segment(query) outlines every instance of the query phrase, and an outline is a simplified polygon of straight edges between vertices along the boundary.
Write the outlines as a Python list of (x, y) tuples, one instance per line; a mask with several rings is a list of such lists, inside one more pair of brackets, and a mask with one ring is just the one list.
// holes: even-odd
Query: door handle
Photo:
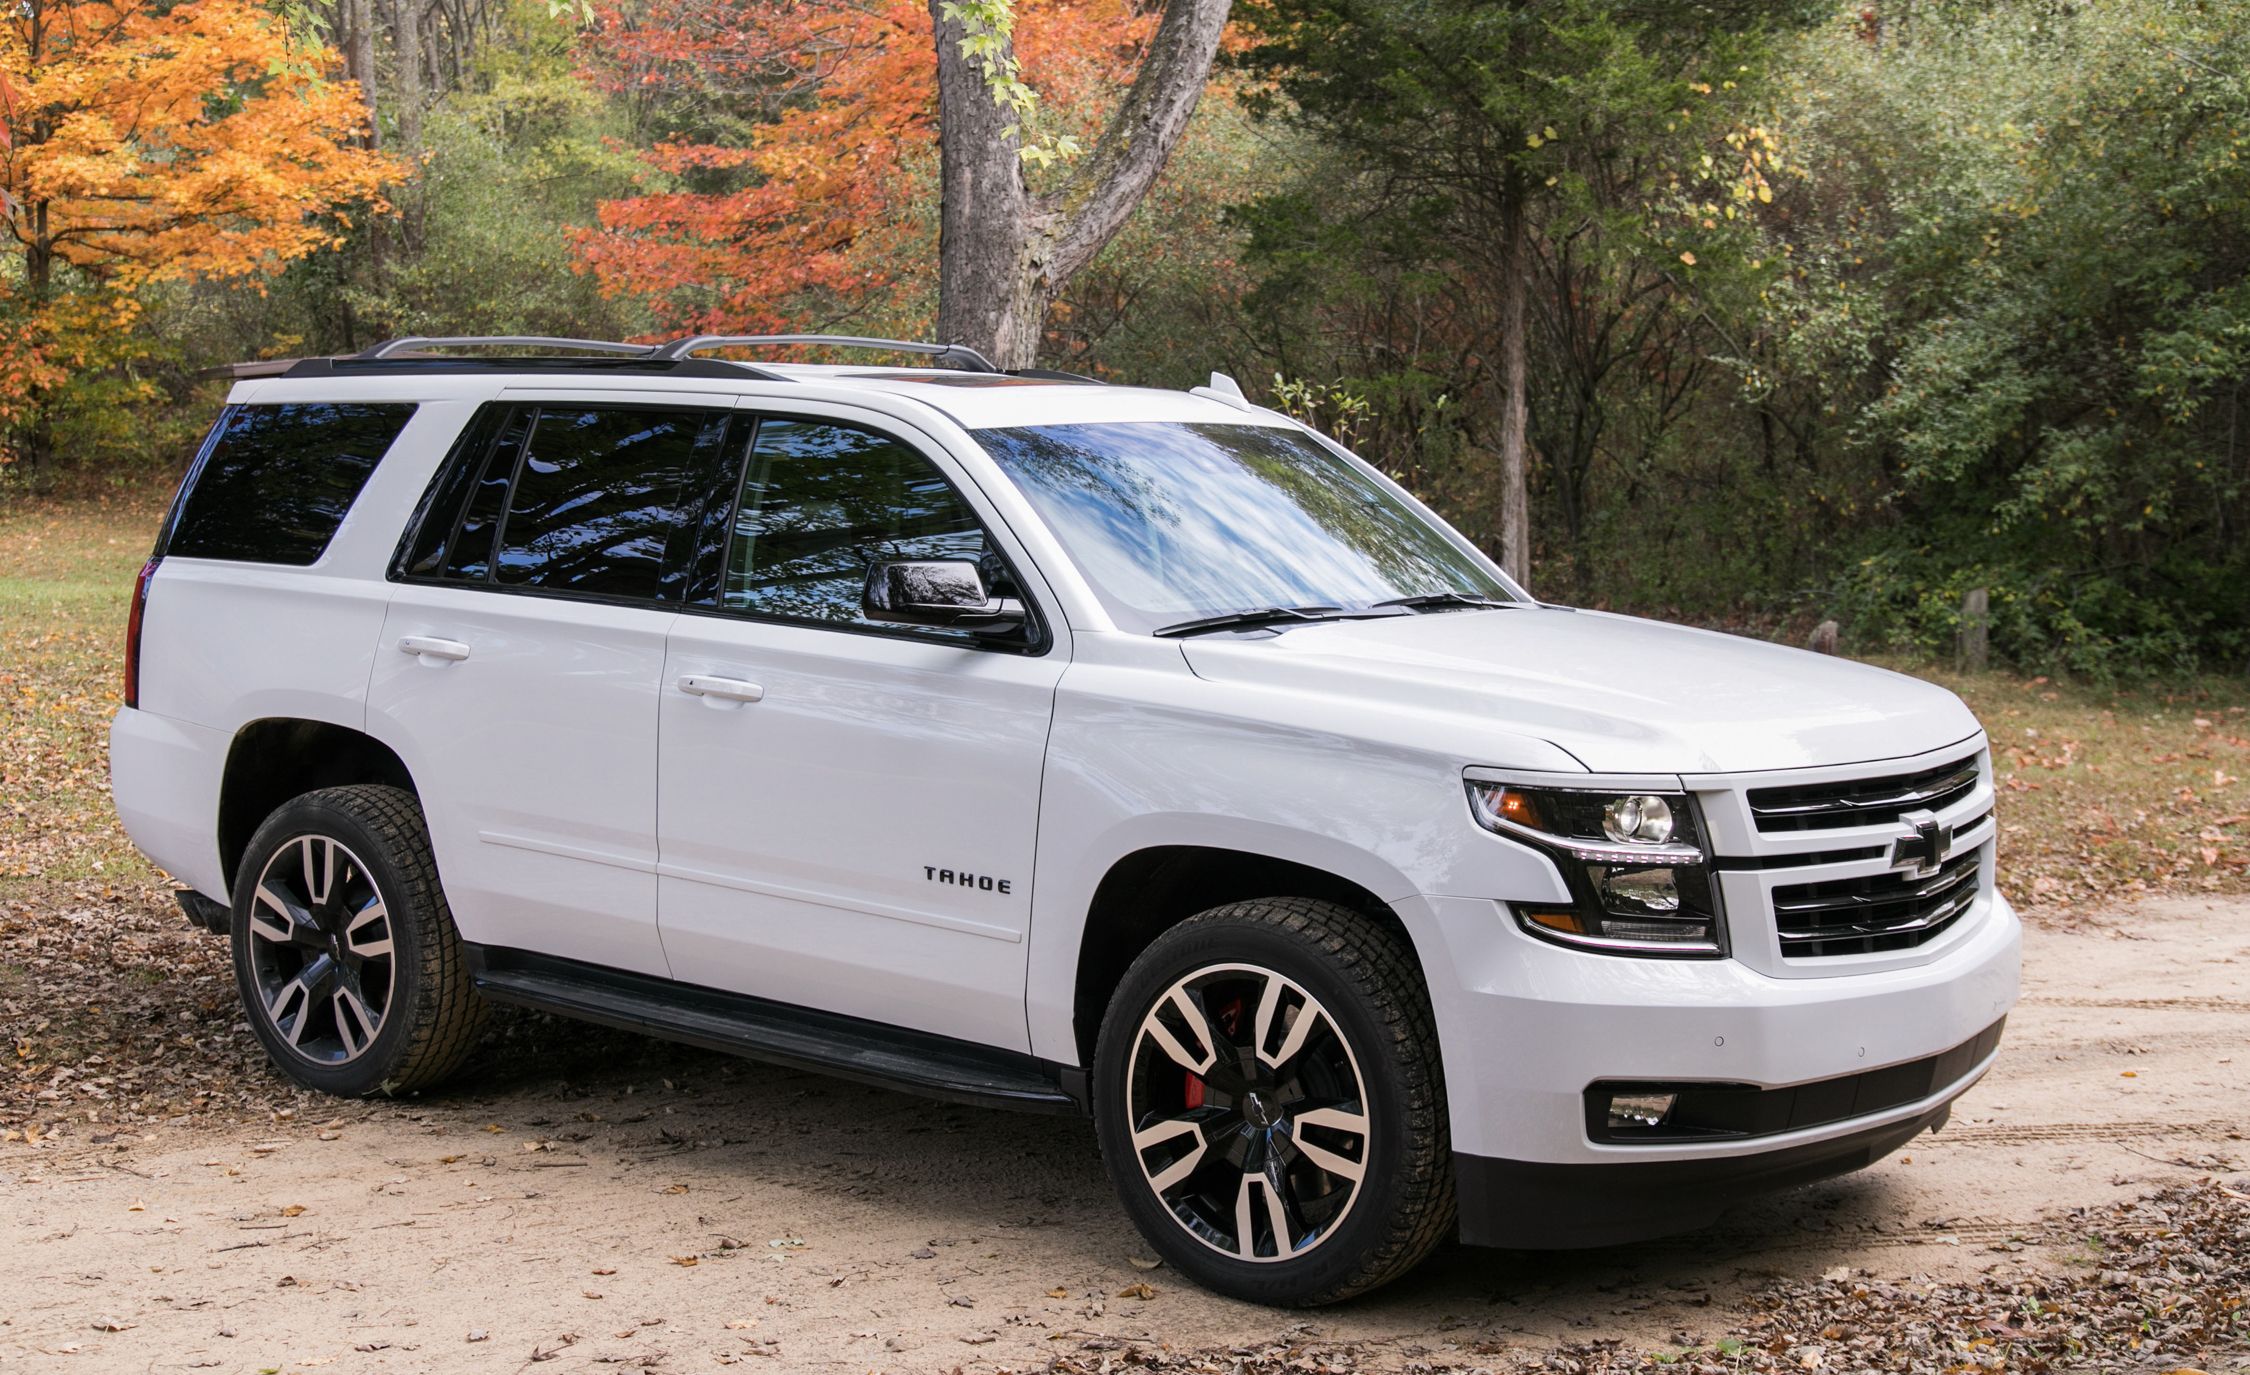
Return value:
[(760, 701), (765, 693), (762, 685), (734, 678), (690, 674), (680, 678), (677, 685), (683, 693), (701, 697), (747, 703)]
[(426, 661), (455, 662), (468, 659), (471, 653), (470, 646), (459, 641), (438, 637), (411, 635), (400, 638), (396, 647), (401, 651)]

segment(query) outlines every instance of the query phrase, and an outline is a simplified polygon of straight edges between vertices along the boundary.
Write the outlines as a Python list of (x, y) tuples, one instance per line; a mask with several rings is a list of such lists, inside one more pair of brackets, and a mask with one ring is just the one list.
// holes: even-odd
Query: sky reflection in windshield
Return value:
[(1509, 596), (1488, 570), (1360, 471), (1294, 429), (1247, 425), (1131, 422), (983, 430), (977, 437), (1042, 514), (1119, 622), (1141, 630), (1188, 617), (1270, 606), (1325, 605), (1361, 607), (1389, 599), (1451, 590), (1504, 599)]

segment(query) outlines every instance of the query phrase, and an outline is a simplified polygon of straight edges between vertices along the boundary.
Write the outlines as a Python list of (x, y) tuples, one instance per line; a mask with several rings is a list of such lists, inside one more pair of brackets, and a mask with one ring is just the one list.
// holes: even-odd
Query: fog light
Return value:
[(1607, 1112), (1607, 1125), (1612, 1130), (1652, 1129), (1664, 1125), (1675, 1104), (1676, 1093), (1619, 1093), (1610, 1096)]

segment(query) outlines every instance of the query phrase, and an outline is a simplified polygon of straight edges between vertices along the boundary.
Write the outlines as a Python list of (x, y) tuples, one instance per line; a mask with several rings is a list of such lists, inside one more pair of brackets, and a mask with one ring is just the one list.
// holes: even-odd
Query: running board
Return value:
[(466, 950), (475, 989), (493, 1000), (789, 1067), (969, 1105), (1080, 1115), (1088, 1112), (1084, 1071), (1015, 1052), (841, 1015), (512, 949), (467, 945)]

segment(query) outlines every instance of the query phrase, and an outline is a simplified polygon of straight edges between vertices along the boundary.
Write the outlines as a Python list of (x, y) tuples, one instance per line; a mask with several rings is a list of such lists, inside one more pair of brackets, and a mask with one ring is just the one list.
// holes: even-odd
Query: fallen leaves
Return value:
[[(2134, 1369), (2182, 1375), (2235, 1367), (2221, 1358), (2250, 1347), (2250, 1197), (2208, 1180), (2153, 1192), (2136, 1201), (2076, 1210), (2051, 1226), (2051, 1241), (2091, 1251), (2088, 1264), (1951, 1280), (1885, 1281), (1844, 1266), (1829, 1267), (1818, 1281), (1781, 1281), (1748, 1298), (1749, 1316), (1730, 1331), (1691, 1347), (1637, 1351), (1614, 1338), (1524, 1348), (1509, 1362), (1417, 1363), (1407, 1369), (1506, 1371), (1508, 1375), (1675, 1370), (1700, 1375), (1796, 1375), (1805, 1371), (1988, 1372)], [(1384, 1353), (1296, 1330), (1271, 1343), (1199, 1352), (1156, 1341), (1055, 1331), (1048, 1340), (1076, 1342), (1040, 1367), (1051, 1375), (1107, 1375), (1156, 1370), (1171, 1375), (1333, 1375), (1391, 1366)], [(1497, 1356), (1508, 1348), (1478, 1342), (1475, 1352)]]
[(1132, 1298), (1143, 1301), (1155, 1299), (1158, 1292), (1154, 1287), (1144, 1281), (1135, 1283), (1117, 1291), (1116, 1298)]

